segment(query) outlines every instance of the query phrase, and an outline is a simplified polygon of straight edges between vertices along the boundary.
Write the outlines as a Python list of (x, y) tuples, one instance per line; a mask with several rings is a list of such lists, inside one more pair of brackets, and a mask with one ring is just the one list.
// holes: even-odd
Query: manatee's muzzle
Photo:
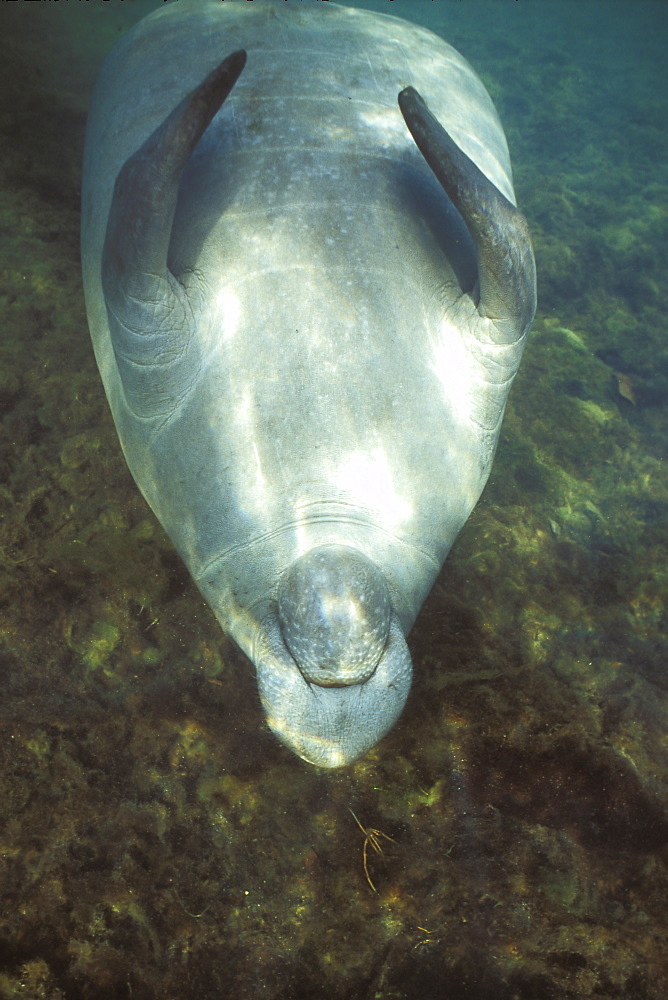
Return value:
[(376, 565), (354, 548), (338, 545), (323, 545), (310, 550), (287, 569), (279, 584), (276, 613), (266, 621), (256, 661), (260, 694), (270, 727), (283, 742), (304, 759), (319, 766), (334, 767), (347, 764), (364, 754), (388, 731), (401, 713), (411, 684), (412, 667), (404, 636), (393, 609), (385, 580)]
[(371, 676), (363, 682), (337, 686), (322, 686), (305, 678), (284, 644), (278, 622), (274, 619), (266, 623), (263, 639), (255, 658), (259, 691), (268, 724), (277, 737), (294, 752), (308, 762), (321, 767), (333, 768), (349, 764), (369, 751), (392, 728), (402, 711), (411, 686), (412, 670), (410, 656), (398, 619), (393, 615), (390, 625), (387, 645)]
[(387, 643), (392, 608), (386, 583), (377, 566), (357, 550), (349, 546), (329, 544), (315, 547), (296, 560), (282, 575), (278, 593), (278, 617), (285, 644), (306, 680), (324, 686), (342, 686), (365, 683), (372, 675)]

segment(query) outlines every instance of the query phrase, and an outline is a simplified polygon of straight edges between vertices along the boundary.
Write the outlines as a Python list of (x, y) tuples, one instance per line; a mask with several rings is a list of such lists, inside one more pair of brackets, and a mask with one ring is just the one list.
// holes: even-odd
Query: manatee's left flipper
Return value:
[(471, 235), (477, 253), (480, 296), (478, 311), (481, 317), (491, 320), (495, 331), (494, 340), (497, 344), (512, 344), (521, 340), (529, 330), (536, 309), (536, 279), (534, 258), (527, 225), (523, 215), (510, 203), (454, 141), (430, 111), (419, 93), (413, 87), (407, 87), (399, 95), (399, 105), (407, 125), (419, 149), (448, 196), (461, 215)]
[(245, 65), (246, 53), (242, 49), (228, 56), (201, 84), (184, 99), (123, 166), (116, 180), (108, 221), (102, 261), (102, 280), (111, 338), (127, 404), (137, 416), (151, 417), (168, 415), (187, 392), (196, 375), (199, 359), (192, 345), (195, 323), (192, 308), (184, 289), (167, 267), (167, 257), (178, 195), (179, 184), (192, 151), (232, 89)]

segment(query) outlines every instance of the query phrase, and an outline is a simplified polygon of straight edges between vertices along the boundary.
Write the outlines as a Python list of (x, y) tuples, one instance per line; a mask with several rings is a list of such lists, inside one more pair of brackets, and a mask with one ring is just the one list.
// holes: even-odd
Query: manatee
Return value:
[(221, 625), (253, 663), (267, 724), (302, 759), (324, 768), (345, 765), (369, 751), (399, 718), (411, 686), (412, 664), (405, 637), (490, 473), (504, 410), (535, 310), (535, 266), (527, 226), (516, 206), (506, 139), (487, 91), (463, 57), (431, 32), (392, 16), (317, 2), (186, 0), (164, 6), (138, 23), (109, 54), (95, 88), (87, 128), (82, 199), (82, 253), (86, 305), (96, 358), (128, 467)]

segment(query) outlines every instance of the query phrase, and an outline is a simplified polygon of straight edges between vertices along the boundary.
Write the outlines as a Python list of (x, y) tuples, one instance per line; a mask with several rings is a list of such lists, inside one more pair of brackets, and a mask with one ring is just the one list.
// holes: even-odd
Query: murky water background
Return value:
[(327, 998), (557, 1000), (586, 997), (661, 1000), (668, 995), (668, 813), (667, 522), (668, 294), (664, 267), (668, 250), (667, 22), (663, 3), (380, 0), (359, 5), (411, 18), (440, 33), (470, 60), (493, 95), (509, 138), (519, 201), (532, 226), (539, 274), (539, 313), (511, 399), (492, 478), (409, 637), (417, 679), (402, 721), (370, 756), (342, 772), (317, 773), (277, 744), (264, 726), (251, 667), (221, 632), (130, 479), (117, 443), (88, 340), (79, 274), (78, 205), (85, 112), (98, 65), (115, 38), (156, 3), (5, 0), (1, 5), (0, 496), (0, 998)]

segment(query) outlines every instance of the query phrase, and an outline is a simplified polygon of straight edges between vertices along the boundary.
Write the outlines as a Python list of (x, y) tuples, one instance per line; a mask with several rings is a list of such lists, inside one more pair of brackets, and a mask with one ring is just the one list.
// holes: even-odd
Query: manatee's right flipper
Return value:
[(536, 282), (535, 263), (527, 225), (523, 215), (504, 197), (475, 164), (458, 146), (429, 110), (419, 93), (413, 87), (407, 87), (399, 95), (399, 105), (407, 125), (419, 149), (446, 193), (461, 215), (472, 237), (478, 261), (480, 298), (478, 308), (481, 317), (491, 320), (496, 332), (495, 343), (508, 345), (521, 341), (529, 330), (536, 309)]
[(102, 281), (113, 346), (127, 402), (135, 415), (148, 417), (167, 416), (186, 393), (197, 374), (199, 360), (192, 344), (194, 329), (193, 310), (184, 289), (167, 268), (167, 257), (178, 195), (179, 184), (191, 153), (232, 89), (244, 67), (247, 55), (242, 49), (228, 56), (199, 86), (186, 97), (123, 166), (116, 180), (108, 222), (102, 261)]

